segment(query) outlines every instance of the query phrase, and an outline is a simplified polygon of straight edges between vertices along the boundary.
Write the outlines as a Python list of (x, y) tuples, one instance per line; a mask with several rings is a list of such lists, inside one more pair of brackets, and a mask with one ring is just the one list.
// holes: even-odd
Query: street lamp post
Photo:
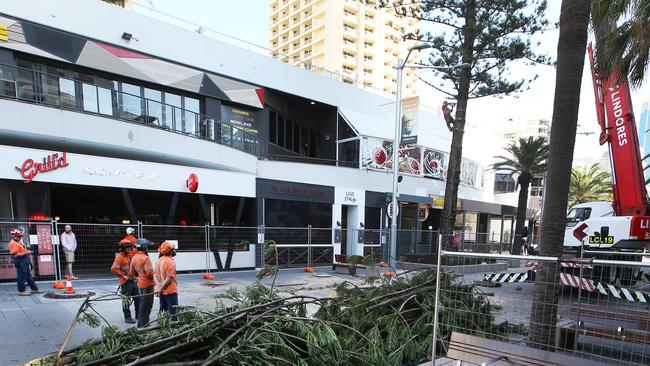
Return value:
[(397, 239), (398, 203), (398, 187), (399, 165), (399, 150), (401, 138), (402, 106), (401, 90), (402, 88), (402, 72), (404, 68), (410, 68), (421, 69), (425, 68), (437, 70), (445, 70), (470, 67), (470, 65), (465, 63), (449, 67), (441, 67), (421, 65), (417, 65), (405, 66), (412, 51), (417, 50), (424, 50), (432, 47), (431, 45), (422, 43), (409, 48), (407, 55), (403, 60), (399, 57), (396, 69), (397, 69), (396, 109), (395, 112), (395, 138), (393, 144), (393, 177), (391, 213), (392, 217), (391, 221), (390, 236), (390, 246), (389, 250), (390, 256), (389, 260), (392, 266), (394, 266), (397, 253), (396, 245)]

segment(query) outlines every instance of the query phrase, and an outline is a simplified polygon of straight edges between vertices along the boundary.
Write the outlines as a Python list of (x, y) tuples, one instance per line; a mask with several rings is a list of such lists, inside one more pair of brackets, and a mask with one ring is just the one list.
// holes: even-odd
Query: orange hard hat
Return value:
[(160, 245), (160, 246), (158, 250), (161, 255), (165, 255), (169, 254), (175, 249), (174, 245), (166, 241)]
[(122, 239), (119, 243), (120, 247), (125, 248), (132, 247), (134, 246), (132, 242), (130, 240), (126, 239)]

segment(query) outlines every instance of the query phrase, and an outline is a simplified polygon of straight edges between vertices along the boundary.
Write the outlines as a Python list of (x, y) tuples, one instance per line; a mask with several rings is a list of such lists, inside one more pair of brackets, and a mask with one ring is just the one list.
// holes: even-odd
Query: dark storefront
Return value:
[(233, 197), (213, 195), (118, 188), (35, 182), (25, 184), (19, 181), (0, 180), (0, 195), (7, 198), (0, 201), (0, 220), (15, 220), (56, 219), (62, 222), (91, 223), (135, 223), (140, 220), (143, 224), (158, 225), (203, 225), (207, 223), (219, 226), (257, 226), (254, 198)]
[(258, 221), (269, 227), (306, 227), (310, 225), (316, 228), (331, 228), (332, 212), (332, 205), (334, 201), (334, 187), (263, 179), (257, 179), (258, 210), (257, 215)]

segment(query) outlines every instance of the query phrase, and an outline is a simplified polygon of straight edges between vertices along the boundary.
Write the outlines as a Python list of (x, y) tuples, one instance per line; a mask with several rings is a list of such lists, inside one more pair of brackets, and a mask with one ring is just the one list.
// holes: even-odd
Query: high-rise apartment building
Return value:
[[(409, 18), (400, 18), (391, 9), (381, 9), (366, 5), (358, 0), (270, 0), (270, 48), (274, 57), (288, 63), (323, 73), (333, 72), (345, 82), (367, 89), (373, 89), (388, 96), (396, 94), (396, 68), (398, 57), (404, 57), (408, 48), (413, 42), (403, 42), (403, 33), (416, 29), (418, 22)], [(406, 68), (403, 75), (403, 96), (412, 96), (417, 94), (416, 88), (417, 82), (416, 70)], [(409, 63), (417, 62), (419, 56), (416, 52), (409, 57)]]
[(548, 138), (548, 134), (550, 130), (551, 120), (546, 118), (539, 118), (537, 119), (532, 119), (524, 121), (520, 120), (509, 120), (503, 124), (503, 137), (511, 143), (516, 141), (520, 138), (537, 137), (541, 137)]

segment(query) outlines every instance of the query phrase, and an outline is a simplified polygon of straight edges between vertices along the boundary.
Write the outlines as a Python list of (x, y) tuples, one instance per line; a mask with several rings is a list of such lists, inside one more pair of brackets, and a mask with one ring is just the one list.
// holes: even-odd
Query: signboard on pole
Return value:
[(401, 144), (406, 145), (413, 144), (417, 144), (417, 139), (418, 119), (417, 121), (419, 102), (419, 97), (415, 96), (415, 97), (404, 98), (402, 101), (402, 117), (401, 140)]
[[(392, 219), (393, 217), (393, 206), (392, 202), (387, 205), (387, 213), (388, 217)], [(394, 214), (399, 215), (399, 203), (395, 208), (396, 213)]]

